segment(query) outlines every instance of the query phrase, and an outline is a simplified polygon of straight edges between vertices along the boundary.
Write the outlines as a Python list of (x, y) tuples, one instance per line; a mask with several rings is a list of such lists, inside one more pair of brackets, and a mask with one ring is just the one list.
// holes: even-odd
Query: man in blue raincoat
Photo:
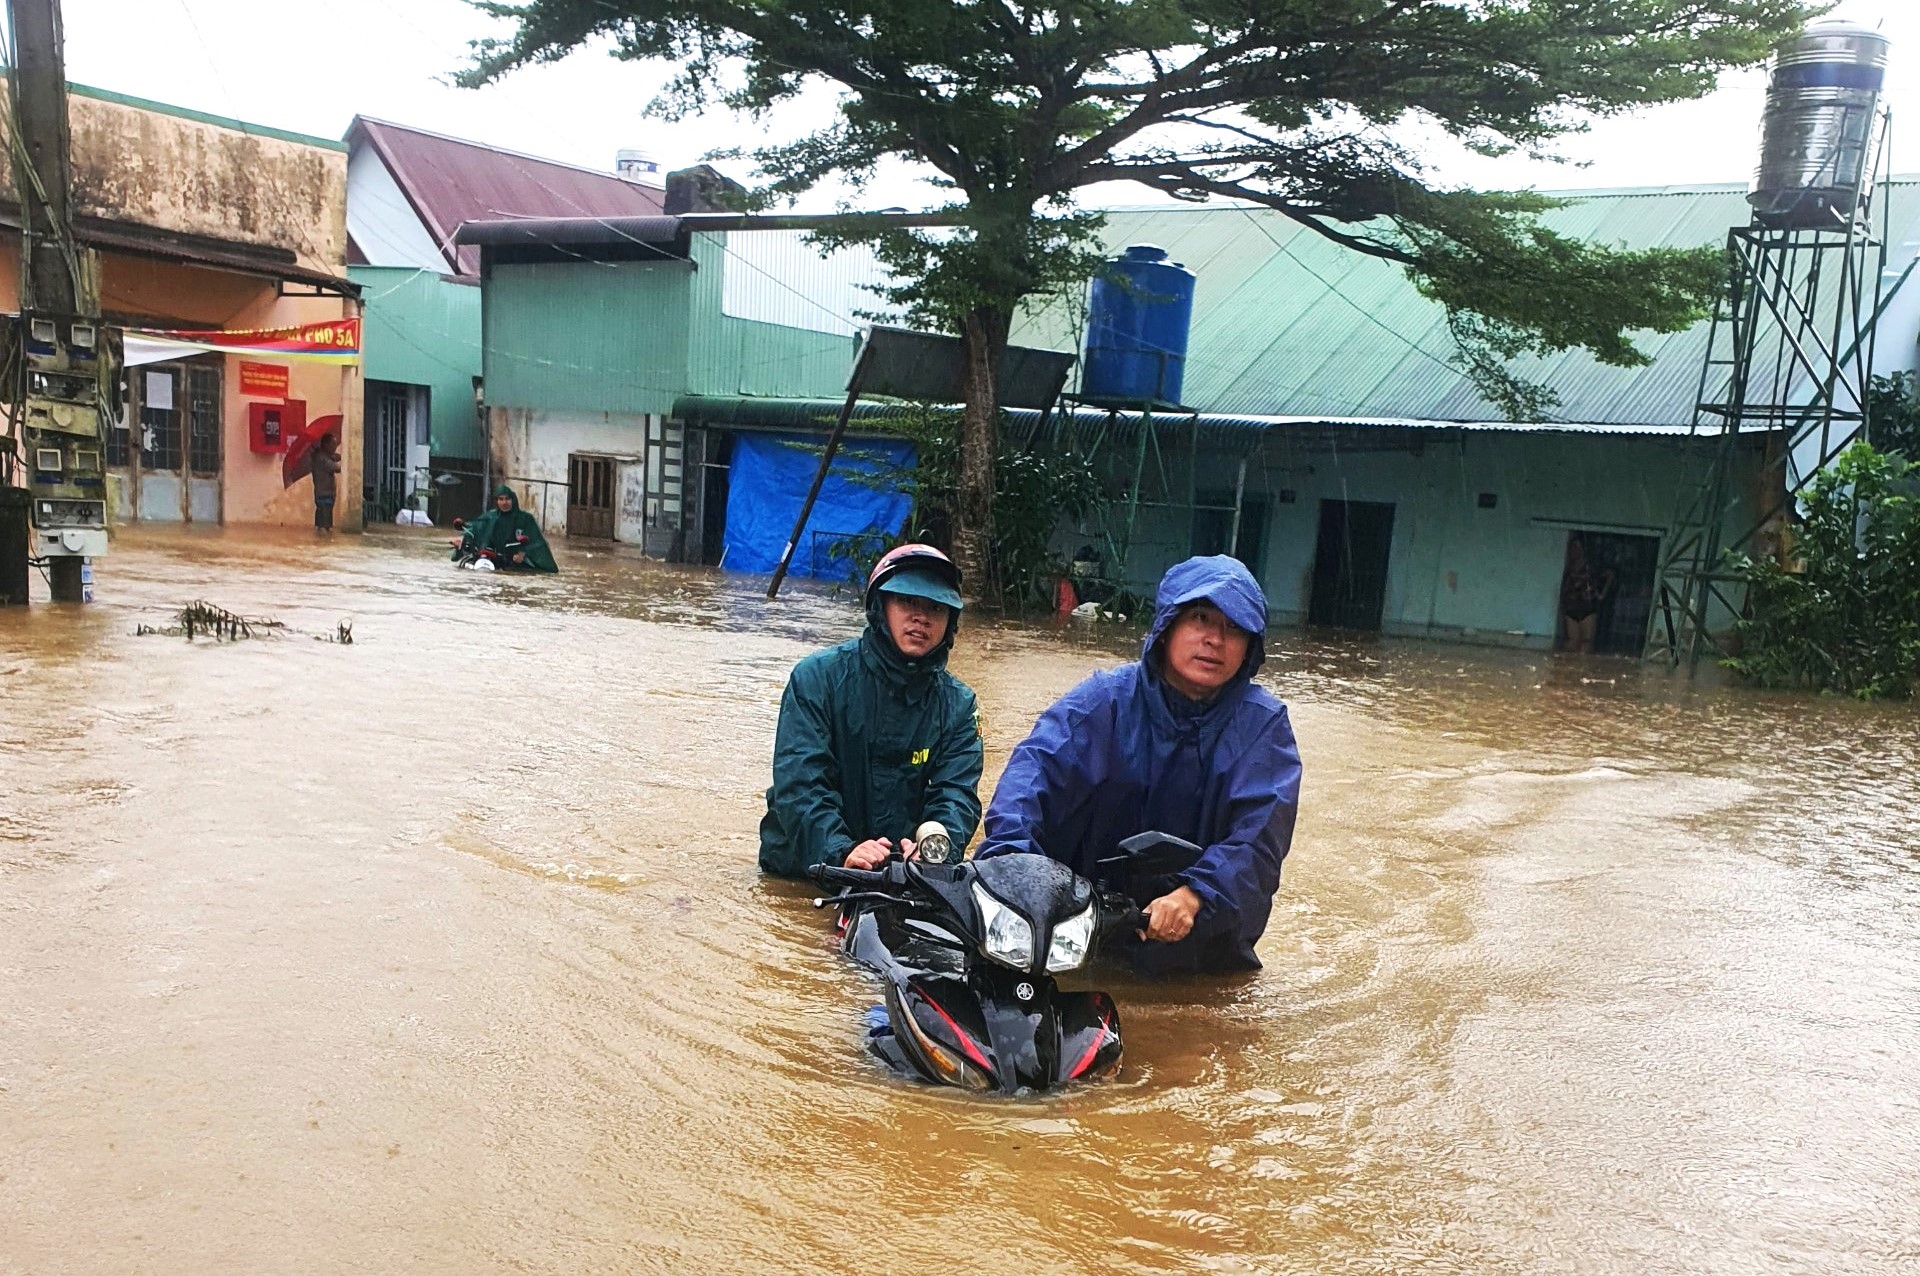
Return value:
[(1205, 849), (1171, 891), (1147, 903), (1146, 941), (1131, 951), (1137, 967), (1150, 974), (1259, 969), (1255, 945), (1266, 927), (1296, 819), (1301, 766), (1286, 707), (1251, 681), (1264, 659), (1263, 637), (1268, 617), (1265, 596), (1247, 569), (1232, 557), (1194, 557), (1167, 570), (1157, 590), (1155, 614), (1138, 662), (1090, 676), (1043, 713), (1030, 734), (1011, 754), (986, 815), (986, 836), (977, 857), (1023, 852), (1047, 854), (1089, 879), (1123, 839), (1148, 830), (1175, 834)]
[(945, 554), (930, 546), (909, 543), (886, 554), (871, 572), (866, 591), (867, 628), (859, 637), (808, 657), (794, 667), (781, 702), (766, 813), (760, 825), (760, 867), (768, 873), (797, 878), (819, 863), (874, 869), (894, 853), (909, 853), (923, 823), (938, 823), (956, 848), (965, 848), (977, 829), (983, 753), (975, 695), (945, 668), (963, 604), (958, 571)]

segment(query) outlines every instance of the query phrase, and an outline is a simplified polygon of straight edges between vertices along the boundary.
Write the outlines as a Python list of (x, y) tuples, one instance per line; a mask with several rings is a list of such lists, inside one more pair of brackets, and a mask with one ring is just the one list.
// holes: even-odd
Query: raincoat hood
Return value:
[(1160, 679), (1158, 645), (1182, 607), (1195, 601), (1208, 601), (1236, 626), (1250, 633), (1247, 656), (1236, 678), (1223, 689), (1223, 694), (1251, 680), (1264, 662), (1264, 635), (1268, 622), (1268, 604), (1258, 583), (1240, 560), (1224, 555), (1190, 558), (1168, 569), (1158, 585), (1153, 620), (1142, 645), (1142, 663), (1157, 683)]
[[(1029, 736), (1014, 749), (996, 785), (978, 858), (1017, 853), (1043, 853), (1091, 879), (1103, 874), (1102, 862), (1127, 838), (1150, 829), (1170, 833), (1203, 848), (1201, 857), (1178, 877), (1202, 902), (1192, 933), (1173, 943), (1138, 943), (1127, 947), (1135, 966), (1146, 973), (1259, 969), (1256, 946), (1268, 922), (1297, 815), (1301, 763), (1285, 707), (1267, 690), (1250, 682), (1262, 661), (1267, 608), (1259, 585), (1237, 560), (1220, 556), (1192, 558), (1169, 569), (1162, 579), (1141, 660), (1094, 673), (1043, 713)], [(1158, 677), (1159, 646), (1182, 605), (1207, 600), (1251, 636), (1241, 671), (1208, 701), (1189, 701)]]
[(497, 510), (497, 505), (492, 502), (503, 496), (510, 500), (511, 506), (508, 513), (517, 512), (520, 508), (515, 490), (509, 484), (501, 483), (495, 487), (489, 506), (490, 509)]

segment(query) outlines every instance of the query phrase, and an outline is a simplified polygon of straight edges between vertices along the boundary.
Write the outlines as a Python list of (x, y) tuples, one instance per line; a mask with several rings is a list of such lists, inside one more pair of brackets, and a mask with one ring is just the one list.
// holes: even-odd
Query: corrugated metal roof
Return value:
[[(1113, 252), (1135, 243), (1156, 243), (1198, 275), (1183, 400), (1210, 413), (1443, 422), (1484, 423), (1500, 416), (1452, 361), (1456, 351), (1441, 307), (1420, 295), (1399, 265), (1350, 251), (1270, 209), (1213, 206), (1193, 208), (1138, 208), (1109, 211), (1104, 241)], [(1583, 350), (1513, 361), (1515, 373), (1545, 385), (1559, 397), (1553, 416), (1578, 428), (1686, 426), (1691, 420), (1711, 324), (1705, 321), (1682, 333), (1642, 336), (1636, 344), (1654, 360), (1648, 367), (1624, 369), (1604, 366)], [(1730, 228), (1748, 222), (1744, 184), (1556, 193), (1568, 202), (1542, 219), (1553, 229), (1591, 242), (1634, 248), (1719, 246)], [(1916, 238), (1907, 228), (1920, 227), (1920, 178), (1901, 177), (1884, 186), (1893, 247)], [(1014, 342), (1066, 350), (1078, 340), (1066, 307), (1055, 307), (1015, 324)]]
[(452, 245), (454, 233), (463, 222), (517, 218), (607, 218), (657, 215), (663, 210), (664, 192), (624, 180), (620, 177), (359, 116), (348, 131), (349, 142), (358, 133), (375, 149), (437, 243), (447, 246), (449, 264), (457, 274), (478, 275), (479, 248)]
[[(1462, 431), (1496, 433), (1642, 434), (1684, 437), (1691, 433), (1687, 424), (1638, 425), (1602, 422), (1557, 422), (1521, 423), (1492, 419), (1455, 421), (1391, 416), (1273, 415), (1167, 412), (1154, 414), (1154, 420), (1168, 431), (1184, 431), (1197, 424), (1205, 438), (1250, 440), (1268, 432)], [(823, 431), (831, 427), (845, 403), (840, 399), (760, 398), (740, 396), (681, 395), (674, 400), (671, 415), (687, 425)], [(853, 427), (884, 434), (887, 423), (923, 419), (930, 410), (925, 405), (879, 401), (860, 401), (849, 419)], [(1076, 433), (1105, 424), (1108, 438), (1131, 438), (1146, 419), (1139, 413), (1080, 407), (1071, 410)], [(1040, 414), (1034, 409), (1003, 409), (1003, 414), (1016, 429), (1027, 431), (1039, 423)], [(932, 409), (959, 414), (959, 404)], [(1714, 442), (1709, 436), (1701, 436), (1703, 445)]]

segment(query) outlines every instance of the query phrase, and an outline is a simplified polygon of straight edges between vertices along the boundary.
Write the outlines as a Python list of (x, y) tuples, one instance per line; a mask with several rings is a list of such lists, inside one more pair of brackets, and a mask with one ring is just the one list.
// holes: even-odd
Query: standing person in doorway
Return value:
[(337, 496), (337, 475), (343, 470), (337, 437), (331, 432), (324, 434), (314, 448), (311, 473), (315, 508), (314, 523), (317, 530), (328, 531), (333, 530), (333, 514)]
[(930, 546), (908, 543), (886, 554), (871, 572), (865, 594), (867, 627), (859, 637), (809, 656), (794, 667), (782, 698), (759, 855), (763, 872), (797, 878), (818, 864), (874, 869), (895, 853), (912, 854), (913, 839), (924, 822), (938, 823), (955, 848), (965, 848), (978, 826), (983, 751), (974, 692), (945, 669), (962, 607), (959, 571), (944, 553)]
[(1600, 609), (1611, 593), (1614, 583), (1612, 571), (1593, 572), (1588, 561), (1584, 538), (1576, 533), (1569, 538), (1561, 595), (1565, 634), (1564, 649), (1575, 653), (1589, 653), (1594, 650)]

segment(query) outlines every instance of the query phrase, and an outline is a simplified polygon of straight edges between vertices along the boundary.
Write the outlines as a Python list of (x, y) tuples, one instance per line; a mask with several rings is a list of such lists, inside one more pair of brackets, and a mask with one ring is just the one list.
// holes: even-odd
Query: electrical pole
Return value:
[[(106, 553), (105, 422), (112, 360), (100, 319), (97, 258), (75, 241), (70, 205), (70, 139), (59, 0), (6, 0), (14, 40), (7, 126), (14, 183), (21, 209), (20, 315), (6, 331), (3, 369), (9, 437), (0, 442), (0, 485), (13, 486), (15, 468), (23, 470), (31, 520), (27, 556), (46, 559), (54, 601), (82, 602), (86, 561)], [(0, 592), (4, 589), (9, 545), (0, 544)], [(12, 538), (0, 503), (0, 534)]]

